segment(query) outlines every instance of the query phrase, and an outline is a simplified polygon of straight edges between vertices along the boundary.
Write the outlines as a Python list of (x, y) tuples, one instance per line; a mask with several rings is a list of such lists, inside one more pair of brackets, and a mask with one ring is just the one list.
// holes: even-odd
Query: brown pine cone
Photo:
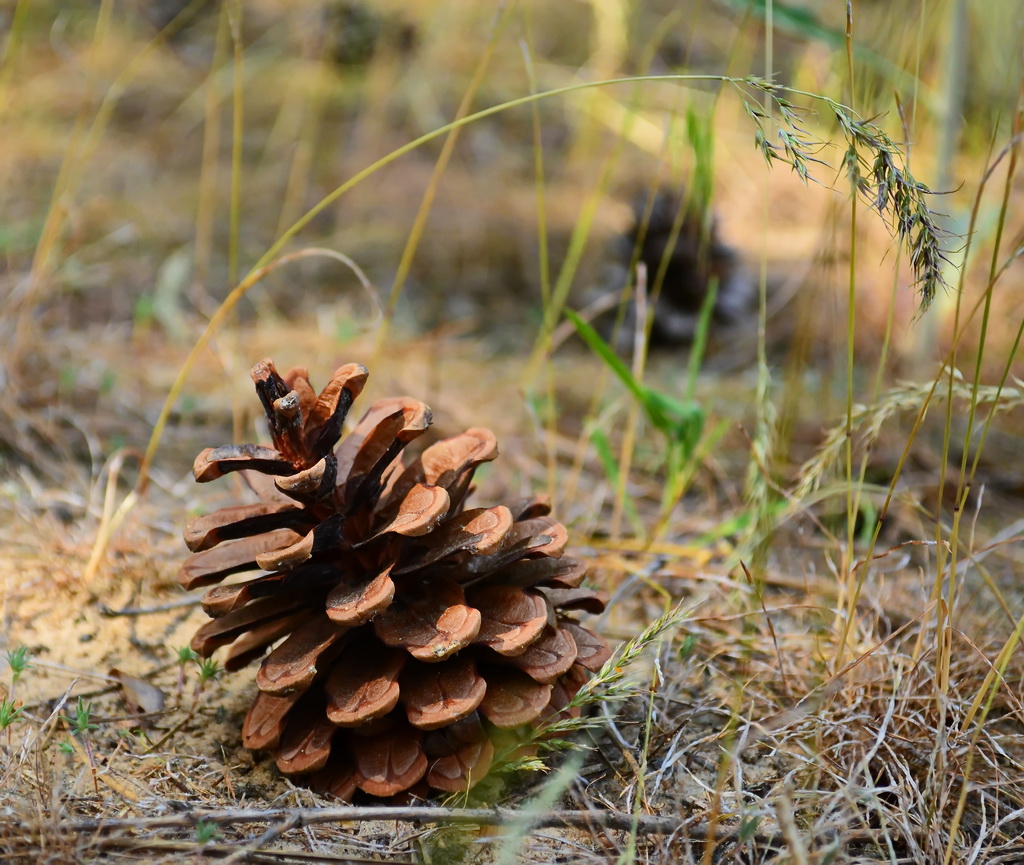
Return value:
[[(712, 221), (709, 230), (704, 229), (705, 214), (687, 202), (685, 191), (662, 188), (656, 192), (647, 220), (644, 216), (648, 203), (639, 198), (634, 205), (634, 222), (620, 247), (624, 261), (631, 261), (635, 253), (646, 264), (650, 290), (654, 291), (658, 275), (664, 267), (664, 275), (656, 296), (651, 335), (652, 343), (667, 346), (691, 342), (695, 336), (701, 310), (713, 280), (718, 286), (712, 314), (715, 322), (721, 325), (733, 325), (756, 316), (756, 284), (744, 266), (741, 254), (721, 240), (716, 221)], [(684, 206), (688, 208), (678, 226), (677, 221)]]
[(475, 467), (497, 456), (494, 434), (478, 427), (432, 445), (406, 466), (401, 451), (431, 424), (431, 412), (423, 403), (404, 397), (377, 401), (336, 449), (346, 414), (366, 381), (367, 369), (354, 363), (341, 367), (318, 396), (302, 367), (281, 377), (268, 359), (250, 372), (267, 415), (274, 448), (245, 443), (204, 450), (195, 461), (194, 476), (201, 483), (241, 469), (264, 501), (226, 508), (190, 521), (184, 536), (192, 553), (178, 576), (185, 589), (215, 584), (241, 572), (264, 570), (268, 574), (212, 588), (201, 603), (213, 620), (199, 629), (190, 645), (203, 657), (230, 643), (224, 666), (233, 671), (265, 655), (256, 679), (259, 692), (244, 721), (243, 742), (247, 748), (271, 750), (282, 773), (305, 776), (313, 788), (348, 800), (359, 789), (376, 796), (391, 796), (411, 788), (461, 792), (484, 778), (493, 759), (492, 729), (540, 723), (562, 712), (589, 675), (610, 656), (605, 642), (569, 617), (571, 610), (603, 611), (604, 595), (581, 587), (586, 570), (580, 561), (562, 557), (568, 534), (541, 499), (488, 508), (464, 508)]

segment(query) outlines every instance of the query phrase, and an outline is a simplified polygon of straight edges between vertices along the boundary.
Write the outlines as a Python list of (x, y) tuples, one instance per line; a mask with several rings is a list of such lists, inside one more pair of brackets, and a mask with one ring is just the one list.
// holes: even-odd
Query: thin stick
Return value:
[(101, 849), (118, 848), (131, 853), (146, 851), (153, 853), (172, 853), (195, 854), (199, 862), (209, 857), (244, 854), (244, 858), (235, 861), (272, 865), (309, 865), (313, 863), (342, 863), (346, 865), (379, 865), (383, 860), (389, 865), (415, 865), (409, 860), (382, 859), (342, 855), (320, 854), (307, 851), (274, 849), (254, 851), (246, 848), (239, 851), (236, 844), (203, 844), (193, 841), (178, 841), (132, 837), (113, 837), (98, 839), (91, 843), (89, 849)]
[(105, 604), (100, 603), (98, 607), (100, 614), (105, 617), (139, 616), (168, 611), (176, 609), (198, 605), (202, 599), (197, 596), (193, 596), (162, 604), (145, 607), (124, 607), (120, 609), (114, 609)]
[[(92, 833), (122, 830), (191, 829), (201, 821), (218, 824), (293, 822), (296, 827), (327, 823), (354, 823), (377, 820), (413, 823), (447, 823), (498, 826), (514, 820), (520, 815), (515, 808), (449, 808), (439, 807), (339, 806), (333, 807), (259, 809), (232, 808), (215, 810), (198, 809), (189, 813), (132, 819), (82, 819), (62, 822), (59, 828), (67, 833)], [(594, 826), (629, 831), (638, 819), (636, 815), (615, 811), (554, 811), (536, 815), (530, 822), (537, 828), (561, 827), (586, 828)], [(642, 834), (665, 835), (686, 830), (695, 835), (701, 831), (699, 826), (688, 826), (683, 818), (639, 815), (638, 828)]]

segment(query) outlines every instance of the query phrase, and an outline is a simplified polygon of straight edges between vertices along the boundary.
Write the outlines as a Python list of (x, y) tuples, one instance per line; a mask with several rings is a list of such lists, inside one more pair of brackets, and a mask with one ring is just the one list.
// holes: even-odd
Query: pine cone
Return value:
[(667, 345), (689, 342), (695, 336), (700, 313), (713, 279), (718, 285), (713, 314), (714, 322), (725, 325), (734, 324), (755, 313), (755, 284), (746, 270), (739, 253), (721, 240), (714, 220), (707, 235), (703, 227), (704, 214), (693, 210), (686, 211), (676, 234), (673, 230), (681, 209), (687, 205), (684, 193), (661, 188), (657, 191), (645, 224), (646, 201), (638, 199), (634, 207), (634, 222), (621, 249), (624, 260), (630, 261), (639, 243), (639, 261), (646, 263), (651, 290), (658, 273), (665, 266), (663, 281), (657, 297), (651, 332), (652, 343)]
[(267, 654), (256, 677), (259, 692), (244, 721), (243, 742), (247, 748), (272, 751), (282, 773), (304, 776), (313, 788), (348, 800), (358, 790), (386, 797), (408, 790), (464, 791), (484, 777), (493, 759), (493, 729), (538, 724), (562, 712), (588, 676), (610, 656), (604, 641), (568, 616), (571, 610), (602, 611), (606, 598), (581, 586), (586, 570), (579, 560), (561, 557), (568, 535), (541, 498), (493, 508), (464, 508), (475, 468), (498, 455), (494, 434), (478, 427), (432, 445), (406, 466), (401, 452), (432, 423), (426, 405), (407, 397), (378, 400), (335, 450), (347, 412), (366, 381), (367, 369), (354, 363), (341, 367), (318, 396), (302, 367), (280, 377), (271, 360), (263, 360), (250, 372), (268, 419), (274, 448), (245, 443), (204, 450), (195, 460), (194, 477), (201, 483), (241, 469), (264, 501), (231, 507), (191, 520), (184, 535), (192, 554), (184, 563), (178, 580), (187, 589), (219, 583), (230, 575), (263, 569), (267, 574), (210, 589), (201, 603), (213, 620), (199, 629), (190, 645), (203, 657), (230, 643), (224, 666), (233, 671)]

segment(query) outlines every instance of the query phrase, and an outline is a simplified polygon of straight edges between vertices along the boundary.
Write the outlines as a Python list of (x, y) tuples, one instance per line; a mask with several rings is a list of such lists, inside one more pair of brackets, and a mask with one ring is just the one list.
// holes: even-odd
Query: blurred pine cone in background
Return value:
[(201, 603), (213, 620), (196, 632), (191, 648), (204, 657), (229, 644), (224, 667), (234, 671), (266, 654), (256, 678), (259, 692), (243, 724), (243, 745), (272, 751), (282, 772), (305, 777), (312, 788), (348, 800), (358, 789), (375, 796), (469, 789), (486, 775), (494, 756), (492, 730), (540, 724), (562, 713), (588, 676), (610, 656), (605, 641), (569, 617), (571, 610), (603, 611), (604, 595), (581, 587), (586, 570), (580, 561), (562, 556), (568, 535), (541, 498), (490, 508), (465, 509), (475, 467), (497, 456), (494, 434), (478, 427), (432, 445), (406, 466), (401, 452), (432, 423), (430, 410), (422, 403), (405, 397), (378, 400), (336, 449), (346, 415), (366, 381), (367, 369), (354, 363), (339, 368), (319, 396), (301, 367), (281, 377), (270, 360), (260, 361), (251, 373), (268, 420), (274, 448), (247, 443), (204, 450), (195, 460), (194, 477), (202, 483), (242, 469), (263, 502), (229, 507), (191, 521), (184, 535), (192, 553), (178, 575), (185, 589), (221, 583), (227, 576), (259, 569), (270, 573), (212, 588)]
[[(695, 336), (701, 309), (713, 281), (718, 285), (711, 319), (721, 325), (731, 325), (755, 314), (755, 285), (738, 252), (721, 240), (713, 217), (687, 201), (686, 194), (662, 188), (655, 193), (653, 202), (637, 201), (634, 207), (634, 222), (624, 237), (621, 248), (623, 261), (639, 260), (647, 266), (648, 293), (655, 297), (651, 334), (652, 344), (673, 345), (690, 342)], [(662, 284), (657, 286), (657, 276), (663, 266), (665, 270)]]

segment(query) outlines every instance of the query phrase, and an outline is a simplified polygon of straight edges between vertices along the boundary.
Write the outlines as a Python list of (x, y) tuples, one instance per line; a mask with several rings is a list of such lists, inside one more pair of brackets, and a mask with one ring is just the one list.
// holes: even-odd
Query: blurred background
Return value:
[[(1021, 16), (1018, 4), (856, 2), (848, 57), (846, 3), (767, 3), (763, 0), (580, 0), (494, 4), (455, 0), (322, 0), (31, 2), (0, 3), (3, 217), (0, 229), (0, 365), (3, 459), (30, 474), (86, 458), (95, 477), (106, 456), (124, 444), (141, 448), (182, 359), (225, 297), (264, 258), (316, 247), (343, 254), (365, 274), (365, 283), (340, 259), (315, 253), (273, 270), (245, 294), (193, 372), (173, 416), (183, 428), (165, 443), (175, 473), (188, 467), (189, 428), (229, 423), (257, 352), (273, 353), (280, 365), (332, 366), (355, 356), (410, 364), (410, 386), (432, 397), (459, 390), (469, 404), (488, 399), (494, 387), (473, 388), (484, 370), (514, 391), (536, 385), (536, 349), (567, 364), (586, 354), (564, 329), (548, 344), (563, 304), (585, 313), (628, 360), (635, 343), (635, 251), (655, 274), (677, 214), (685, 212), (678, 274), (670, 269), (651, 333), (651, 376), (677, 390), (708, 278), (720, 286), (704, 364), (718, 389), (744, 382), (732, 404), (746, 406), (757, 347), (759, 285), (765, 284), (766, 357), (787, 389), (785, 399), (821, 423), (843, 409), (851, 277), (855, 349), (864, 382), (932, 372), (952, 344), (956, 291), (941, 291), (927, 314), (891, 224), (861, 201), (855, 222), (842, 162), (845, 144), (834, 112), (822, 100), (790, 93), (813, 160), (807, 182), (783, 163), (766, 166), (749, 108), (764, 104), (764, 92), (720, 78), (773, 75), (776, 83), (836, 100), (881, 127), (904, 151), (912, 177), (943, 193), (929, 198), (946, 239), (947, 281), (956, 289), (972, 210), (975, 230), (962, 282), (970, 308), (989, 286), (994, 244), (1001, 242), (984, 365), (994, 375), (1004, 368), (1021, 316), (1021, 264), (1006, 252), (1021, 245), (1020, 182), (1005, 183), (1020, 74)], [(502, 110), (385, 159), (457, 118), (541, 92), (607, 79), (670, 74), (695, 76), (685, 81), (634, 81), (564, 93)], [(976, 315), (957, 362), (968, 363), (979, 345)], [(567, 384), (565, 422), (584, 410)], [(377, 163), (377, 169), (325, 203), (327, 197)]]
[[(37, 2), (3, 4), (3, 229), (4, 295), (16, 294), (42, 328), (130, 323), (181, 338), (192, 318), (204, 316), (288, 227), (342, 183), (387, 154), (463, 114), (578, 82), (647, 74), (765, 75), (766, 12), (773, 12), (774, 81), (846, 103), (906, 143), (915, 177), (948, 195), (934, 202), (962, 230), (989, 153), (1005, 144), (1017, 97), (1021, 10), (1014, 4), (854, 4), (854, 83), (849, 82), (845, 44), (845, 3), (685, 2), (594, 0), (590, 2), (486, 4), (448, 0), (185, 2)], [(538, 236), (546, 233), (549, 272), (558, 274), (573, 232), (585, 221), (586, 243), (571, 284), (574, 295), (616, 287), (601, 268), (622, 258), (620, 235), (628, 232), (637, 198), (658, 185), (679, 191), (700, 170), (700, 193), (717, 212), (724, 240), (741, 251), (755, 277), (763, 254), (771, 281), (805, 284), (804, 313), (830, 320), (830, 284), (846, 280), (838, 257), (847, 252), (847, 190), (826, 165), (806, 189), (782, 166), (766, 172), (736, 88), (710, 80), (621, 85), (572, 93), (501, 112), (462, 129), (442, 175), (398, 299), (398, 321), (418, 333), (445, 323), (500, 339), (509, 324), (528, 332), (543, 305)], [(329, 246), (355, 259), (386, 298), (445, 141), (443, 135), (401, 157), (322, 210), (292, 241), (292, 246)], [(324, 308), (344, 327), (365, 328), (371, 318), (350, 275), (327, 261), (276, 274), (251, 295), (244, 308), (291, 318)], [(887, 307), (892, 261), (878, 219), (865, 217), (861, 275), (865, 306)], [(838, 138), (831, 112), (808, 102), (804, 125), (816, 141)], [(538, 212), (537, 161), (542, 157), (543, 225)], [(982, 243), (993, 219), (987, 211), (978, 219)], [(900, 312), (915, 309), (912, 292), (902, 293)], [(834, 165), (838, 152), (819, 154)]]

